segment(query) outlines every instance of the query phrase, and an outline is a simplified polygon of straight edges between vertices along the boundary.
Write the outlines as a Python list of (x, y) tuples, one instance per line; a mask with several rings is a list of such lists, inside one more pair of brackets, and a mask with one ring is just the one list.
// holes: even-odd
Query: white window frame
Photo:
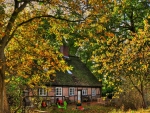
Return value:
[(96, 89), (92, 89), (92, 96), (96, 96)]
[(47, 96), (47, 92), (46, 88), (39, 88), (39, 96)]
[(69, 95), (71, 96), (75, 95), (75, 88), (74, 87), (70, 87), (69, 90)]
[(56, 87), (55, 90), (56, 96), (62, 96), (62, 87)]
[(88, 91), (87, 89), (82, 89), (82, 95), (87, 95)]

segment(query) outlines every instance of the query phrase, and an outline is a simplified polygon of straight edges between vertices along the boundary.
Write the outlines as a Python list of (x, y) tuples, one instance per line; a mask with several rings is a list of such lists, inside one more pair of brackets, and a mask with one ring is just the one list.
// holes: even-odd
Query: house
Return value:
[[(96, 100), (96, 99), (101, 97), (101, 92), (102, 88), (101, 81), (100, 83), (97, 79), (90, 71), (86, 66), (79, 58), (80, 57), (73, 56), (69, 56), (67, 50), (68, 52), (68, 48), (64, 47), (63, 48), (62, 52), (64, 53), (65, 60), (68, 64), (69, 65), (70, 65), (74, 68), (71, 70), (69, 70), (64, 73), (65, 72), (57, 72), (56, 74), (56, 78), (52, 78), (55, 80), (45, 85), (48, 87), (44, 88), (39, 88), (38, 91), (38, 96), (42, 98), (42, 99), (49, 100), (53, 103), (55, 103), (57, 98), (61, 99), (59, 100), (63, 100), (65, 99), (69, 101), (67, 102), (76, 102), (81, 101), (79, 102), (86, 101), (91, 101)], [(31, 93), (30, 95), (32, 95)]]

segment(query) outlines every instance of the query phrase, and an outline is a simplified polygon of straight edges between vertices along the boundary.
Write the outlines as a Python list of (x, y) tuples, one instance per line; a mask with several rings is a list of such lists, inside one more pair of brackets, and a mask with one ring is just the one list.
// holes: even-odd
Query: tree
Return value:
[[(53, 22), (56, 20), (61, 20), (71, 22), (76, 22), (83, 19), (80, 16), (80, 18), (74, 15), (76, 15), (81, 13), (83, 12), (78, 12), (76, 11), (80, 11), (81, 2), (80, 4), (79, 1), (73, 2), (65, 0), (61, 1), (57, 0), (46, 1), (26, 0), (16, 0), (12, 1), (1, 1), (0, 0), (1, 4), (0, 8), (2, 9), (0, 13), (3, 15), (1, 18), (0, 24), (2, 25), (1, 29), (0, 38), (0, 63), (1, 68), (0, 69), (0, 112), (3, 113), (9, 113), (9, 109), (6, 100), (7, 102), (6, 97), (5, 84), (4, 79), (5, 81), (6, 58), (4, 52), (5, 49), (8, 45), (9, 47), (9, 42), (13, 43), (15, 41), (15, 37), (18, 41), (18, 37), (16, 32), (19, 32), (19, 30), (23, 29), (23, 28), (25, 24), (37, 19), (44, 17), (53, 19), (50, 21)], [(31, 23), (35, 25), (36, 26), (32, 26), (33, 28), (37, 26), (35, 23)], [(58, 35), (56, 32), (58, 32), (56, 28), (55, 29), (55, 33)], [(35, 39), (31, 40), (35, 42), (36, 39), (34, 40)], [(70, 17), (73, 17), (74, 16), (75, 17), (70, 19)], [(16, 44), (14, 48), (18, 46)], [(29, 49), (30, 48), (26, 48), (25, 50)], [(4, 103), (6, 103), (5, 107), (4, 104)], [(21, 36), (20, 40), (22, 38)], [(19, 47), (18, 50), (20, 50)], [(9, 61), (9, 60), (10, 59), (6, 60)], [(30, 37), (33, 35), (29, 36)]]
[[(97, 45), (95, 42), (95, 46), (97, 46), (97, 49), (92, 53), (94, 54), (92, 58), (92, 59), (95, 63), (94, 67), (97, 74), (98, 73), (106, 79), (107, 79), (110, 84), (110, 85), (115, 86), (116, 90), (121, 91), (123, 91), (119, 86), (124, 84), (125, 80), (130, 80), (130, 82), (135, 89), (140, 93), (142, 100), (143, 108), (146, 108), (147, 106), (145, 98), (145, 89), (149, 84), (149, 79), (148, 81), (150, 68), (149, 65), (149, 33), (148, 35), (149, 30), (148, 15), (149, 11), (148, 7), (147, 2), (139, 2), (138, 0), (133, 2), (126, 0), (126, 2), (123, 2), (119, 1), (110, 6), (111, 6), (113, 10), (112, 15), (110, 15), (110, 19), (106, 25), (106, 30), (100, 40), (97, 39)], [(116, 18), (121, 17), (118, 19)]]
[[(149, 25), (148, 21), (149, 15), (149, 3), (145, 0), (141, 1), (137, 0), (132, 1), (128, 0), (124, 1), (118, 0), (112, 1), (102, 1), (106, 5), (102, 5), (103, 11), (99, 10), (97, 15), (89, 18), (86, 21), (87, 24), (81, 23), (76, 26), (80, 28), (77, 32), (73, 32), (74, 36), (78, 37), (76, 40), (75, 45), (80, 48), (79, 56), (81, 55), (84, 62), (88, 61), (93, 66), (92, 70), (95, 75), (98, 79), (105, 79), (111, 86), (116, 88), (115, 91), (123, 91), (119, 86), (123, 84), (127, 78), (133, 86), (140, 93), (143, 100), (143, 108), (147, 107), (145, 99), (144, 100), (145, 94), (144, 87), (150, 83), (147, 79), (149, 76), (149, 42), (149, 35), (147, 34), (149, 30)], [(88, 58), (86, 53), (88, 49)], [(89, 57), (92, 59), (89, 61)], [(141, 55), (144, 54), (144, 56)]]

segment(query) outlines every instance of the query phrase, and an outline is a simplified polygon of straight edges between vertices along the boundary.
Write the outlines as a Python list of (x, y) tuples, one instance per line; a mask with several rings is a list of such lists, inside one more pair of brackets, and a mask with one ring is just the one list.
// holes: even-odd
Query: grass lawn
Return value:
[(68, 105), (66, 110), (62, 109), (58, 109), (58, 108), (57, 106), (49, 107), (51, 108), (47, 109), (48, 113), (62, 113), (60, 112), (65, 113), (150, 113), (150, 109), (146, 109), (146, 110), (141, 109), (137, 111), (130, 110), (126, 111), (126, 112), (122, 110), (118, 110), (113, 107), (107, 107), (100, 105), (96, 103), (93, 104), (93, 103), (90, 105), (85, 104), (87, 103), (83, 103), (82, 106), (86, 109), (82, 111), (81, 110), (77, 110), (76, 107), (76, 105), (74, 104)]
[(108, 113), (114, 109), (113, 107), (106, 107), (96, 104), (94, 104), (88, 105), (84, 103), (84, 104), (81, 105), (84, 107), (84, 110), (80, 111), (82, 110), (78, 110), (77, 111), (76, 106), (75, 104), (68, 105), (66, 110), (62, 109), (58, 109), (57, 105), (56, 107), (52, 107), (47, 111), (50, 111), (50, 113), (61, 113), (59, 112), (68, 113)]

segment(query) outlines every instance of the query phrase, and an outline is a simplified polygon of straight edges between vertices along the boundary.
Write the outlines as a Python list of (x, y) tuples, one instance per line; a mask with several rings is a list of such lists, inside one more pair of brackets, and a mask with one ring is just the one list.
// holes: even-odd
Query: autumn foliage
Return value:
[(6, 95), (5, 88), (5, 84), (10, 84), (13, 79), (19, 77), (23, 79), (25, 84), (31, 87), (35, 85), (42, 85), (46, 82), (51, 82), (50, 75), (56, 77), (55, 73), (58, 71), (65, 71), (72, 68), (65, 63), (62, 55), (58, 49), (65, 43), (67, 43), (73, 51), (72, 54), (80, 57), (82, 61), (86, 63), (97, 78), (101, 81), (105, 80), (106, 83), (113, 87), (116, 92), (124, 92), (123, 88), (120, 87), (129, 79), (129, 84), (139, 92), (143, 101), (143, 107), (147, 108), (145, 97), (145, 87), (149, 87), (150, 60), (149, 15), (149, 3), (137, 0), (132, 1), (128, 0), (123, 1), (115, 0), (73, 0), (75, 1), (67, 0), (40, 0), (42, 1), (34, 0), (14, 0), (10, 1), (4, 0), (0, 0), (0, 66), (0, 112), (7, 111), (10, 109), (3, 105), (3, 95)]

